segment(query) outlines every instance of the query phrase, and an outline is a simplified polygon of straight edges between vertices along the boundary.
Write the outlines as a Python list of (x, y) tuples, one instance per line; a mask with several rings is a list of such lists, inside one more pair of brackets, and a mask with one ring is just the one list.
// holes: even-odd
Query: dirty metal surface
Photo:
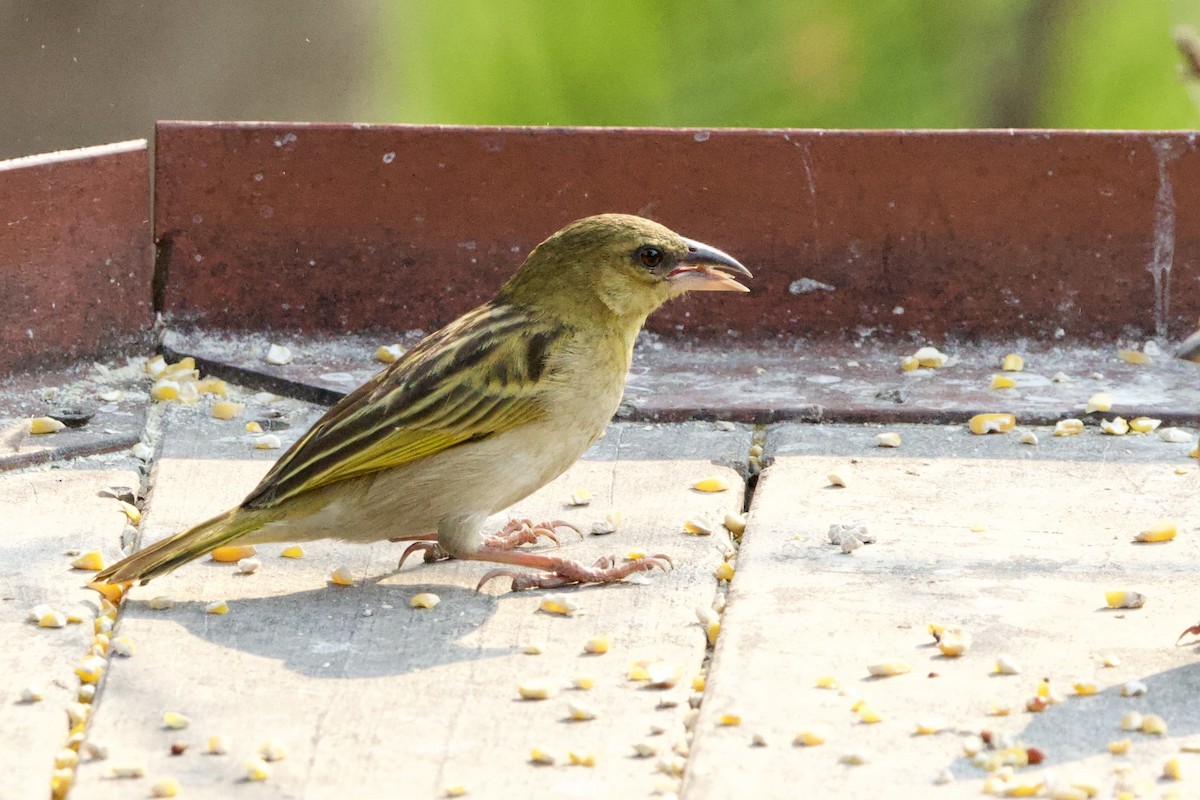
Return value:
[[(1088, 400), (1096, 393), (1106, 392), (1114, 403), (1109, 416), (1153, 416), (1171, 424), (1200, 424), (1200, 367), (1168, 357), (1169, 351), (1141, 366), (1118, 359), (1115, 345), (1095, 348), (1072, 345), (1052, 348), (1037, 342), (946, 346), (951, 361), (942, 369), (902, 373), (897, 362), (916, 348), (866, 339), (853, 345), (832, 341), (797, 341), (788, 346), (681, 342), (650, 334), (639, 339), (620, 416), (649, 422), (715, 419), (762, 423), (785, 420), (839, 422), (964, 422), (975, 413), (1009, 412), (1024, 424), (1050, 424), (1065, 417), (1082, 416)], [(417, 333), (344, 336), (235, 334), (193, 331), (169, 331), (163, 346), (169, 360), (195, 356), (203, 372), (256, 388), (330, 405), (384, 367), (373, 356), (379, 345), (416, 342)], [(1027, 366), (1023, 372), (1005, 373), (1016, 381), (1015, 389), (993, 390), (988, 387), (1005, 353), (1023, 353)], [(264, 357), (271, 342), (288, 345), (295, 361), (281, 366), (266, 364)], [(1068, 380), (1052, 380), (1061, 371)]]
[(0, 162), (0, 298), (0, 375), (34, 367), (53, 367), (147, 343), (154, 318), (151, 300), (152, 279), (148, 153), (143, 140)]
[(1124, 332), (1184, 334), (1200, 311), (1200, 209), (1179, 200), (1200, 192), (1200, 160), (1190, 133), (1022, 131), (868, 131), (481, 128), (160, 122), (156, 145), (156, 233), (165, 249), (164, 309), (178, 317), (226, 329), (312, 331), (435, 328), (492, 295), (536, 243), (572, 219), (606, 210), (639, 213), (735, 254), (757, 274), (748, 297), (694, 297), (672, 304), (650, 322), (653, 330), (697, 337), (841, 336), (866, 327), (887, 338), (907, 335), (985, 337), (1024, 335), (1049, 340), (1059, 327), (1070, 340)]

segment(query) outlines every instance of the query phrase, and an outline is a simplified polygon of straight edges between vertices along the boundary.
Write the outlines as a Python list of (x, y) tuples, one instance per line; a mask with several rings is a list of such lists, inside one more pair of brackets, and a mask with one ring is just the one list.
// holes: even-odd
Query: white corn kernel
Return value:
[(1133, 680), (1123, 684), (1121, 692), (1122, 696), (1127, 697), (1134, 697), (1141, 696), (1147, 693), (1149, 687), (1143, 681)]
[(1105, 419), (1101, 420), (1100, 427), (1102, 432), (1109, 435), (1120, 436), (1126, 435), (1129, 432), (1130, 428), (1127, 422), (1124, 418), (1118, 416), (1111, 420)]
[(1135, 711), (1131, 711), (1124, 714), (1120, 721), (1120, 729), (1126, 731), (1137, 731), (1141, 730), (1144, 717), (1141, 713)]
[(146, 773), (146, 768), (144, 764), (132, 762), (130, 763), (120, 763), (112, 765), (109, 770), (111, 777), (119, 779), (139, 779), (145, 777)]
[(55, 610), (49, 610), (38, 619), (38, 626), (42, 628), (63, 628), (67, 623), (66, 615), (62, 612)]
[(114, 655), (125, 657), (132, 657), (137, 650), (132, 639), (128, 636), (119, 636), (111, 640), (110, 649)]
[(911, 667), (908, 663), (898, 660), (891, 660), (868, 665), (867, 669), (872, 677), (885, 677), (903, 674), (911, 672)]
[(253, 437), (252, 442), (254, 449), (265, 450), (279, 449), (282, 445), (282, 441), (278, 435), (272, 433), (268, 433)]
[(925, 346), (918, 349), (912, 356), (918, 363), (922, 367), (936, 369), (945, 366), (948, 360), (948, 356), (932, 346)]
[(1085, 413), (1089, 414), (1095, 412), (1106, 412), (1110, 410), (1112, 406), (1112, 398), (1106, 393), (1100, 392), (1091, 396), (1087, 402), (1085, 409)]
[(1059, 437), (1078, 435), (1083, 432), (1084, 426), (1081, 420), (1073, 418), (1058, 421), (1055, 425), (1053, 435)]
[(261, 561), (256, 558), (245, 558), (238, 561), (237, 566), (240, 573), (247, 574), (252, 574), (258, 570), (261, 566)]
[(279, 740), (270, 740), (260, 745), (258, 749), (258, 755), (266, 761), (271, 762), (281, 761), (287, 758), (289, 754), (287, 746)]
[(223, 755), (228, 753), (230, 745), (226, 737), (218, 735), (208, 737), (206, 741), (206, 752), (211, 755)]
[(219, 615), (229, 614), (229, 607), (226, 601), (221, 600), (208, 603), (205, 607), (206, 614)]
[(1177, 427), (1169, 427), (1167, 428), (1159, 428), (1157, 432), (1161, 440), (1170, 443), (1189, 443), (1193, 440), (1191, 434)]
[(332, 571), (330, 575), (330, 581), (336, 585), (345, 586), (352, 586), (354, 582), (353, 574), (350, 569), (344, 566), (339, 566)]
[(1020, 433), (1018, 441), (1022, 444), (1031, 445), (1037, 445), (1039, 440), (1036, 434), (1033, 431), (1025, 430)]
[(845, 466), (839, 466), (829, 472), (827, 476), (827, 481), (831, 486), (844, 487), (848, 486), (849, 472), (849, 467)]
[(38, 702), (44, 699), (44, 691), (40, 686), (30, 685), (21, 690), (21, 701), (25, 703), (33, 703)]
[(994, 673), (1005, 675), (1013, 675), (1018, 674), (1021, 672), (1019, 665), (1014, 658), (1007, 654), (1003, 654), (997, 657), (994, 669)]
[(156, 596), (150, 599), (147, 604), (151, 610), (165, 610), (173, 607), (175, 603), (174, 599), (168, 596), (162, 595), (164, 596)]
[(293, 359), (290, 349), (285, 346), (275, 344), (271, 344), (265, 357), (267, 363), (275, 365), (285, 365), (291, 363)]
[(431, 609), (437, 606), (440, 602), (440, 598), (437, 594), (426, 592), (416, 594), (411, 598), (409, 603), (410, 607), (420, 609)]
[(675, 662), (656, 661), (645, 665), (646, 679), (650, 688), (661, 689), (669, 689), (675, 687), (683, 675), (683, 667)]
[(702, 517), (692, 517), (684, 522), (683, 528), (686, 533), (699, 536), (708, 536), (712, 534), (714, 525)]
[(741, 514), (733, 512), (729, 512), (725, 514), (723, 524), (734, 536), (740, 536), (745, 530), (747, 523), (746, 518)]
[(874, 438), (875, 445), (878, 447), (894, 448), (900, 446), (901, 440), (899, 433), (893, 432), (885, 432), (876, 435)]
[(568, 704), (568, 714), (571, 720), (576, 721), (588, 721), (596, 718), (596, 713), (594, 709), (588, 705), (577, 701), (570, 701)]

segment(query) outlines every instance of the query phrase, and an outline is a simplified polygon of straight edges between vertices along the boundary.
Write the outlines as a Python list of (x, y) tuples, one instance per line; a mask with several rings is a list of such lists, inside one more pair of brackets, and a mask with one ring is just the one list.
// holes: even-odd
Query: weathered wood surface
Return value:
[[(1153, 437), (1106, 437), (1092, 431), (1078, 438), (1055, 439), (1043, 428), (1038, 446), (1019, 445), (1014, 435), (979, 437), (943, 426), (897, 426), (904, 444), (893, 451), (871, 446), (879, 427), (782, 425), (768, 430), (768, 453), (777, 457), (758, 484), (709, 679), (683, 793), (684, 798), (734, 798), (753, 785), (755, 796), (775, 798), (979, 797), (985, 773), (964, 758), (959, 734), (999, 731), (1045, 751), (1046, 763), (1026, 775), (1089, 778), (1116, 794), (1115, 763), (1132, 767), (1129, 782), (1155, 784), (1164, 763), (1183, 743), (1200, 741), (1200, 676), (1196, 645), (1172, 647), (1180, 632), (1200, 618), (1197, 464), (1186, 456), (1191, 445), (1170, 445)], [(963, 626), (973, 634), (974, 646), (961, 659), (942, 658), (926, 629), (928, 622)], [(828, 526), (862, 522), (879, 540), (847, 555), (827, 542)], [(1159, 713), (1171, 726), (1166, 737), (1120, 732), (1119, 719), (1128, 710)], [(1135, 545), (1132, 536), (1162, 516), (1179, 521), (1180, 537), (1163, 545)], [(1043, 676), (1067, 699), (1037, 715), (1023, 710)], [(1105, 591), (1135, 589), (1150, 598), (1141, 610), (1105, 609)], [(867, 665), (898, 658), (913, 665), (910, 675), (869, 679)], [(794, 748), (793, 735), (812, 726), (828, 730), (828, 745)], [(1010, 653), (1023, 667), (1019, 676), (992, 676), (996, 656)], [(885, 719), (864, 725), (850, 709), (857, 698), (866, 699)], [(942, 717), (949, 731), (935, 736), (913, 736), (916, 722)], [(1105, 745), (1128, 735), (1134, 739), (1130, 756), (1114, 760)], [(1120, 685), (1136, 678), (1150, 687), (1145, 697), (1122, 698)], [(852, 461), (847, 488), (832, 488), (825, 476)], [(1102, 692), (1089, 698), (1070, 695), (1076, 681), (1096, 681)], [(844, 766), (838, 759), (851, 751), (871, 754), (864, 766)], [(837, 676), (844, 692), (814, 688), (821, 675)], [(724, 713), (741, 714), (741, 727), (720, 727)], [(1013, 708), (1007, 717), (987, 715), (993, 701)], [(1195, 795), (1198, 778), (1189, 770), (1182, 797)], [(948, 768), (954, 783), (935, 787), (933, 779)], [(1102, 654), (1118, 655), (1120, 666), (1102, 668)], [(750, 747), (755, 732), (768, 736), (769, 747)]]
[[(477, 594), (473, 587), (488, 566), (476, 563), (409, 564), (394, 573), (401, 546), (385, 543), (369, 546), (327, 542), (306, 545), (304, 560), (280, 559), (278, 546), (261, 546), (262, 569), (250, 576), (205, 559), (130, 592), (117, 630), (136, 641), (136, 656), (112, 664), (88, 738), (109, 749), (110, 761), (82, 764), (73, 798), (127, 798), (135, 788), (104, 776), (111, 762), (142, 761), (153, 778), (177, 776), (189, 797), (435, 797), (459, 783), (477, 797), (649, 796), (660, 780), (653, 759), (632, 759), (634, 741), (656, 741), (666, 752), (682, 735), (690, 684), (704, 657), (705, 639), (693, 609), (712, 602), (717, 586), (712, 572), (723, 557), (719, 539), (683, 535), (682, 521), (698, 512), (742, 507), (741, 478), (727, 464), (745, 462), (750, 430), (720, 431), (706, 423), (665, 426), (617, 425), (567, 474), (512, 510), (515, 516), (558, 517), (589, 524), (613, 508), (625, 514), (618, 533), (581, 542), (565, 536), (561, 553), (585, 561), (635, 548), (672, 555), (677, 569), (643, 584), (573, 590), (580, 612), (570, 619), (536, 612), (541, 593), (505, 594), (497, 583)], [(156, 463), (143, 536), (153, 541), (239, 501), (278, 454), (253, 452), (238, 423), (218, 423), (188, 409), (174, 408), (168, 413), (161, 456)], [(651, 691), (625, 679), (632, 660), (663, 659), (680, 664), (684, 677), (673, 691)], [(245, 783), (245, 759), (271, 738), (285, 743), (290, 751), (264, 786)], [(562, 689), (548, 702), (518, 701), (517, 684), (540, 678), (562, 687), (583, 672), (596, 678), (592, 692)], [(723, 494), (701, 495), (688, 486), (710, 472), (727, 476), (733, 488)], [(582, 701), (597, 710), (595, 721), (566, 722), (568, 700)], [(582, 655), (583, 642), (597, 633), (611, 635), (611, 652), (598, 656)], [(434, 610), (412, 610), (407, 601), (418, 591), (435, 591), (442, 601)], [(352, 587), (330, 585), (327, 577), (336, 565), (348, 565), (360, 580)], [(560, 766), (539, 769), (527, 762), (533, 745), (558, 755)], [(226, 734), (234, 744), (226, 757), (203, 754), (206, 738)], [(565, 498), (577, 486), (590, 489), (595, 498), (588, 508), (565, 509)], [(164, 731), (161, 714), (172, 709), (192, 718), (185, 731)], [(285, 446), (320, 410), (300, 409), (284, 435)], [(562, 766), (570, 751), (597, 753), (597, 767)], [(167, 611), (149, 610), (147, 599), (168, 594), (178, 603)], [(229, 615), (205, 615), (205, 602), (227, 599)], [(544, 642), (544, 655), (525, 655), (525, 645)], [(168, 754), (174, 741), (190, 745), (182, 757)], [(666, 698), (677, 703), (670, 709), (656, 708)], [(651, 738), (654, 724), (666, 731)]]

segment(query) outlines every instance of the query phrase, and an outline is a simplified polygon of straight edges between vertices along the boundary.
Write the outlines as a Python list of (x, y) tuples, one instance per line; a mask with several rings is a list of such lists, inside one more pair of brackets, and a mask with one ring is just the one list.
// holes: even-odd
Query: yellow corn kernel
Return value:
[(547, 700), (552, 694), (550, 687), (545, 682), (539, 681), (530, 681), (518, 686), (518, 693), (521, 698), (525, 700)]
[(1040, 794), (1044, 785), (1043, 781), (1033, 779), (1017, 781), (1009, 785), (1004, 788), (1004, 797), (1035, 797)]
[(62, 612), (53, 609), (49, 609), (39, 616), (37, 623), (40, 628), (63, 628), (67, 624), (66, 615)]
[(539, 610), (549, 614), (565, 616), (571, 616), (578, 610), (578, 606), (569, 598), (563, 594), (547, 594), (542, 599), (539, 605)]
[(568, 759), (569, 763), (574, 766), (593, 767), (596, 765), (596, 757), (595, 753), (591, 751), (584, 752), (568, 751)]
[(531, 748), (529, 760), (533, 764), (541, 766), (551, 766), (555, 764), (556, 760), (554, 756), (542, 748), (538, 747)]
[(385, 345), (378, 347), (375, 353), (375, 357), (379, 362), (390, 364), (396, 362), (404, 353), (404, 349), (397, 343), (392, 345)]
[(979, 435), (991, 433), (1001, 433), (1010, 431), (1015, 427), (1016, 421), (1012, 414), (1004, 413), (986, 413), (972, 416), (967, 424), (971, 433)]
[(350, 569), (344, 566), (339, 566), (330, 572), (330, 581), (336, 585), (345, 586), (350, 586), (354, 584), (354, 579), (353, 574)]
[(1043, 680), (1038, 683), (1036, 691), (1036, 696), (1043, 699), (1046, 699), (1050, 697), (1051, 691), (1049, 681)]
[(1093, 395), (1087, 402), (1085, 409), (1085, 413), (1102, 412), (1106, 412), (1110, 410), (1112, 406), (1112, 398), (1106, 393), (1100, 392)]
[(1076, 682), (1073, 686), (1075, 694), (1081, 696), (1089, 696), (1097, 694), (1098, 690), (1098, 686), (1094, 683), (1090, 682)]
[(443, 796), (449, 798), (454, 798), (466, 796), (468, 792), (467, 786), (461, 784), (453, 784), (446, 787), (443, 792)]
[(1109, 752), (1115, 755), (1124, 755), (1128, 753), (1132, 743), (1130, 738), (1123, 738), (1125, 739), (1110, 741), (1107, 746)]
[(826, 743), (827, 739), (827, 735), (824, 730), (818, 729), (806, 729), (797, 733), (793, 740), (793, 745), (808, 747), (821, 745)]
[(1018, 354), (1011, 353), (1003, 356), (1001, 367), (1002, 371), (1015, 372), (1022, 371), (1024, 367), (1024, 362), (1023, 357)]
[(157, 355), (144, 362), (143, 367), (145, 372), (153, 377), (157, 377), (163, 374), (166, 368), (166, 363), (163, 355)]
[(701, 517), (691, 517), (683, 523), (683, 529), (685, 533), (698, 536), (707, 536), (712, 534), (714, 525)]
[(285, 558), (299, 559), (304, 557), (304, 551), (302, 546), (298, 545), (290, 545), (282, 548), (280, 555)]
[(1158, 521), (1148, 528), (1139, 532), (1135, 538), (1135, 542), (1146, 543), (1165, 542), (1174, 539), (1177, 534), (1177, 525), (1174, 520), (1168, 519), (1163, 519)]
[(1115, 591), (1107, 591), (1105, 594), (1106, 603), (1109, 608), (1116, 608), (1133, 609), (1140, 608), (1146, 603), (1146, 597), (1138, 592), (1117, 590)]
[(218, 615), (224, 615), (229, 613), (229, 607), (226, 601), (221, 600), (208, 603), (205, 607), (205, 611), (207, 614)]
[(857, 713), (861, 722), (867, 724), (874, 724), (882, 721), (882, 717), (872, 707), (864, 703), (857, 708)]
[(66, 769), (75, 767), (78, 762), (78, 755), (75, 751), (68, 748), (64, 748), (55, 755), (54, 766), (58, 769)]
[(740, 536), (744, 531), (747, 524), (747, 520), (742, 514), (734, 512), (726, 512), (723, 522), (724, 526), (735, 536)]
[(266, 781), (270, 777), (272, 769), (270, 765), (263, 759), (259, 757), (251, 757), (245, 761), (246, 779), (253, 782), (259, 782)]
[(645, 664), (633, 664), (630, 669), (627, 676), (628, 680), (638, 682), (649, 681), (650, 677), (649, 673)]
[(1007, 376), (998, 374), (993, 376), (989, 387), (994, 390), (1009, 389), (1014, 388), (1016, 384), (1015, 380)]
[(181, 788), (178, 780), (172, 777), (167, 777), (156, 781), (151, 787), (151, 796), (158, 798), (173, 798), (178, 796)]
[(211, 409), (211, 416), (216, 419), (223, 420), (231, 420), (243, 413), (244, 409), (244, 404), (225, 400), (213, 402)]
[(181, 730), (187, 728), (190, 723), (190, 719), (186, 715), (173, 711), (168, 711), (163, 713), (163, 725), (167, 728), (173, 730)]
[(211, 755), (222, 755), (227, 754), (230, 746), (228, 739), (223, 736), (217, 735), (208, 737), (206, 741), (206, 752)]
[(692, 691), (700, 693), (704, 692), (706, 685), (706, 679), (704, 675), (695, 675), (692, 681)]
[(1174, 781), (1182, 780), (1182, 772), (1178, 758), (1170, 758), (1164, 765), (1162, 774), (1164, 779)]
[(706, 637), (709, 645), (714, 647), (721, 629), (721, 624), (719, 619), (712, 619), (706, 625)]
[(110, 643), (110, 649), (114, 655), (126, 657), (130, 657), (134, 654), (136, 649), (132, 639), (128, 636), (119, 636), (112, 639)]
[(989, 703), (988, 709), (986, 713), (990, 716), (996, 716), (1001, 717), (1010, 715), (1012, 710), (1012, 706), (994, 700)]
[(150, 392), (150, 396), (157, 401), (166, 401), (179, 399), (181, 390), (179, 382), (166, 378), (161, 378), (152, 385)]
[(691, 487), (697, 491), (708, 493), (722, 492), (729, 489), (729, 484), (727, 480), (718, 476), (708, 476), (694, 482)]
[(431, 609), (437, 606), (440, 602), (440, 598), (437, 594), (426, 592), (414, 594), (409, 603), (411, 608), (422, 609)]
[(1122, 436), (1127, 434), (1130, 429), (1126, 420), (1121, 417), (1116, 417), (1111, 420), (1101, 420), (1100, 424), (1100, 428), (1102, 432), (1109, 435)]
[(576, 701), (570, 701), (568, 704), (568, 717), (573, 721), (589, 721), (596, 719), (596, 712), (590, 705)]
[(93, 656), (84, 657), (77, 665), (75, 669), (75, 673), (83, 683), (97, 683), (103, 674), (106, 664), (105, 660), (98, 656)]
[(1129, 421), (1129, 427), (1132, 432), (1145, 434), (1152, 432), (1158, 428), (1161, 424), (1161, 420), (1151, 418), (1142, 416), (1133, 419)]
[(1163, 718), (1155, 714), (1147, 714), (1143, 716), (1140, 728), (1141, 732), (1152, 735), (1165, 735), (1168, 729), (1167, 724)]
[(1057, 437), (1078, 435), (1084, 431), (1084, 425), (1081, 420), (1074, 418), (1061, 420), (1056, 423), (1054, 428), (1053, 435)]
[(586, 641), (583, 648), (584, 652), (590, 654), (603, 654), (608, 652), (610, 644), (608, 636), (595, 636)]
[(263, 450), (280, 449), (282, 445), (282, 441), (278, 435), (271, 433), (254, 436), (252, 442), (252, 446), (256, 449)]
[(102, 553), (98, 550), (91, 550), (82, 554), (71, 562), (71, 568), (76, 569), (90, 571), (98, 571), (104, 568), (105, 565)]
[(1100, 791), (1099, 785), (1088, 781), (1077, 781), (1070, 783), (1070, 788), (1083, 792), (1086, 798), (1091, 798), (1097, 796)]
[(931, 718), (929, 719), (919, 720), (915, 723), (913, 731), (914, 735), (934, 735), (946, 729), (948, 725), (946, 721), (938, 718)]
[(587, 488), (581, 488), (574, 491), (569, 495), (568, 503), (570, 506), (579, 507), (588, 506), (591, 502), (593, 498), (592, 494)]
[(65, 612), (65, 619), (68, 624), (81, 624), (84, 620), (84, 614), (76, 607)]
[(260, 745), (258, 749), (258, 755), (268, 762), (275, 762), (284, 760), (289, 756), (289, 751), (286, 744), (278, 740), (269, 740)]
[(210, 552), (212, 560), (224, 563), (235, 563), (245, 558), (253, 557), (257, 552), (255, 547), (251, 545), (246, 545), (242, 546), (231, 546), (219, 547)]
[(906, 662), (898, 660), (892, 660), (868, 665), (868, 671), (871, 676), (878, 677), (883, 677), (894, 676), (911, 672), (911, 666)]
[(819, 676), (814, 683), (817, 688), (835, 690), (841, 687), (837, 679), (833, 676), (826, 675), (824, 676)]
[(92, 582), (87, 584), (87, 587), (101, 594), (102, 598), (106, 601), (113, 603), (120, 602), (125, 593), (132, 584), (132, 581), (127, 581), (114, 584), (108, 584)]
[(249, 433), (255, 434), (262, 433), (263, 429), (260, 423), (254, 420), (246, 422), (245, 429)]
[(895, 432), (883, 432), (874, 437), (875, 446), (880, 447), (894, 448), (901, 446), (901, 438), (899, 433)]
[(715, 571), (715, 576), (718, 581), (731, 581), (735, 573), (735, 569), (733, 565), (726, 561), (717, 567)]
[(29, 422), (29, 433), (35, 435), (51, 434), (62, 430), (66, 427), (64, 423), (59, 420), (44, 416), (31, 418)]
[(904, 356), (899, 361), (900, 369), (904, 372), (911, 372), (916, 370), (921, 366), (919, 360), (912, 356)]
[(948, 360), (948, 356), (932, 346), (925, 346), (917, 350), (912, 356), (918, 363), (922, 367), (936, 369), (944, 366)]
[(595, 684), (594, 676), (583, 674), (575, 676), (572, 680), (572, 686), (578, 690), (589, 691), (594, 688)]
[(197, 393), (224, 397), (227, 395), (227, 384), (221, 379), (209, 377), (197, 381), (196, 386)]
[(742, 722), (742, 719), (740, 715), (733, 713), (723, 713), (718, 718), (718, 724), (722, 726), (731, 727), (740, 726)]
[(125, 501), (119, 501), (120, 508), (132, 524), (136, 525), (140, 523), (141, 517), (141, 511), (134, 505)]
[(1137, 365), (1144, 365), (1151, 362), (1151, 357), (1145, 353), (1137, 350), (1129, 349), (1117, 349), (1117, 357), (1124, 362)]
[(162, 374), (169, 376), (192, 371), (196, 369), (195, 357), (187, 356), (172, 364), (164, 364), (164, 368)]

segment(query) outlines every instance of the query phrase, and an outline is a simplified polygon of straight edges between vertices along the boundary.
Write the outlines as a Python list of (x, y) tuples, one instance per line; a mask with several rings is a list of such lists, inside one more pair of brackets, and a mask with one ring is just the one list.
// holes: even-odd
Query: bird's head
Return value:
[(576, 307), (583, 309), (598, 302), (619, 317), (640, 320), (671, 298), (689, 291), (750, 291), (728, 273), (751, 277), (751, 273), (734, 258), (715, 248), (681, 236), (655, 222), (632, 215), (606, 214), (584, 218), (568, 225), (537, 246), (501, 292), (501, 298), (560, 309)]

